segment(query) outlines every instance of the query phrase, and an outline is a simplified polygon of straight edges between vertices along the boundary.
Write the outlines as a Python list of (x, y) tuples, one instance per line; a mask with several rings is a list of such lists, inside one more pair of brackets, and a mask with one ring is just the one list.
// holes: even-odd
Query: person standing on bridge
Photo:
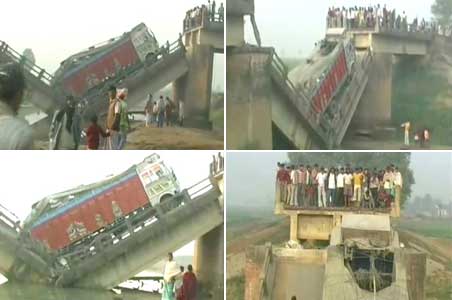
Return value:
[(162, 300), (176, 300), (174, 290), (175, 279), (180, 273), (180, 268), (177, 263), (173, 259), (173, 255), (172, 253), (168, 253), (168, 260), (165, 264), (163, 274), (164, 283), (163, 288)]
[(307, 173), (305, 169), (304, 165), (300, 165), (298, 171), (298, 178), (299, 182), (298, 189), (298, 201), (297, 205), (300, 207), (307, 207), (308, 205), (307, 201), (306, 200), (306, 183)]
[(351, 200), (353, 196), (353, 176), (351, 171), (350, 168), (347, 168), (344, 177), (344, 191), (345, 207), (349, 207), (351, 204)]
[(329, 207), (333, 207), (333, 203), (335, 202), (336, 192), (336, 172), (334, 168), (332, 166), (329, 171), (326, 178), (328, 186), (327, 185), (326, 202), (326, 206)]
[(363, 175), (362, 170), (361, 168), (356, 168), (356, 169), (353, 175), (353, 180), (354, 190), (353, 194), (354, 206), (356, 207), (360, 207), (362, 194)]
[(224, 22), (224, 7), (223, 3), (221, 3), (219, 8), (218, 10), (219, 18), (219, 22)]
[(294, 207), (298, 205), (298, 198), (299, 178), (299, 174), (297, 169), (296, 166), (292, 166), (291, 169), (291, 194), (290, 205)]
[(320, 207), (326, 207), (326, 197), (325, 184), (327, 176), (326, 172), (325, 172), (323, 167), (320, 167), (320, 169), (316, 177), (318, 192), (318, 201), (317, 206)]
[(119, 134), (120, 112), (120, 102), (117, 96), (117, 90), (115, 86), (110, 86), (109, 91), (109, 107), (107, 115), (107, 121), (106, 125), (107, 131), (109, 135), (107, 148), (111, 150), (117, 150), (119, 143)]
[(33, 145), (33, 133), (27, 122), (17, 117), (17, 114), (22, 102), (25, 88), (25, 79), (21, 65), (14, 63), (7, 63), (9, 64), (0, 65), (0, 130), (0, 149), (5, 150), (21, 150), (32, 149)]
[(343, 207), (344, 205), (344, 179), (345, 175), (344, 172), (344, 168), (340, 168), (338, 175), (337, 173), (336, 182), (337, 186), (336, 201), (336, 206)]

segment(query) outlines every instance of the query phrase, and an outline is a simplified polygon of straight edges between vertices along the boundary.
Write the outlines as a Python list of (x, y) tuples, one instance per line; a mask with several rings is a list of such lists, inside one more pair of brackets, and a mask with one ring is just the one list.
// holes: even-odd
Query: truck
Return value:
[(144, 23), (140, 23), (129, 32), (124, 33), (122, 36), (110, 39), (106, 42), (93, 46), (88, 49), (73, 55), (63, 61), (54, 76), (53, 85), (61, 88), (66, 94), (70, 94), (76, 97), (82, 97), (90, 90), (100, 86), (110, 78), (113, 78), (122, 72), (127, 72), (128, 69), (136, 67), (136, 65), (152, 59), (160, 49), (158, 42), (155, 36), (152, 32)]
[(46, 246), (49, 251), (59, 254), (69, 251), (73, 245), (83, 243), (103, 230), (114, 228), (115, 224), (121, 220), (130, 216), (140, 210), (152, 207), (169, 199), (180, 192), (180, 186), (173, 169), (165, 164), (158, 154), (153, 154), (145, 158), (143, 162), (133, 166), (121, 173), (91, 184), (81, 186), (46, 197), (32, 206), (32, 211), (23, 224), (23, 228), (29, 235), (31, 239), (39, 242)]

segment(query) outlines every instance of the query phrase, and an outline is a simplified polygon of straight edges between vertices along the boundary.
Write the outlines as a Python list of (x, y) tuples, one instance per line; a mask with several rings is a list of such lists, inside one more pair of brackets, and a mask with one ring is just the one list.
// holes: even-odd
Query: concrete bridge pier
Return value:
[(208, 296), (208, 299), (223, 299), (224, 287), (223, 289), (224, 277), (224, 264), (223, 260), (224, 256), (224, 228), (222, 224), (211, 231), (199, 238), (195, 243), (194, 266), (194, 270), (196, 274), (203, 294)]
[(236, 51), (227, 49), (227, 65), (228, 99), (226, 104), (228, 129), (227, 132), (227, 143), (229, 148), (242, 149), (273, 149), (272, 118), (271, 79), (267, 68), (271, 59), (271, 52), (261, 49), (242, 51)]
[(372, 64), (369, 69), (369, 77), (368, 84), (364, 91), (352, 122), (354, 124), (352, 128), (359, 128), (372, 129), (379, 124), (387, 124), (391, 122), (392, 92), (393, 62), (393, 54), (378, 53), (374, 53), (372, 59)]
[(212, 79), (214, 55), (214, 48), (209, 45), (193, 45), (187, 48), (186, 56), (189, 66), (189, 71), (185, 75), (178, 79), (173, 84), (173, 98), (177, 104), (180, 99), (184, 99), (186, 123), (193, 126), (200, 127), (211, 127), (209, 119), (212, 84)]

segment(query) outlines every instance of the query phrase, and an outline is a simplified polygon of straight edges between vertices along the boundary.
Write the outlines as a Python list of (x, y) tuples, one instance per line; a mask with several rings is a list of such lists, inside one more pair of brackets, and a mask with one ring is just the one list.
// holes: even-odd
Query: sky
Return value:
[[(329, 7), (334, 6), (344, 6), (348, 7), (357, 5), (366, 6), (379, 4), (382, 6), (386, 3), (388, 8), (393, 8), (401, 12), (405, 10), (409, 19), (416, 17), (430, 19), (431, 17), (430, 8), (434, 1), (432, 0), (399, 0), (395, 1), (353, 0), (321, 0), (311, 1), (289, 0), (273, 1), (275, 0), (255, 0), (255, 12), (256, 20), (264, 46), (273, 46), (281, 57), (307, 57), (313, 51), (315, 42), (320, 40), (325, 36), (326, 22), (326, 15)], [(251, 23), (247, 21), (246, 28), (246, 40), (252, 44), (256, 44), (252, 28)]]
[[(244, 152), (234, 152), (227, 155), (226, 174), (227, 181), (226, 188), (227, 202), (227, 207), (236, 206), (273, 206), (274, 202), (276, 168), (277, 162), (283, 162), (288, 160), (286, 152), (260, 152), (256, 153)], [(412, 187), (412, 198), (418, 195), (423, 196), (429, 192), (435, 198), (441, 199), (445, 201), (452, 201), (451, 193), (452, 181), (452, 153), (413, 152), (411, 156), (410, 166), (414, 172), (415, 183)]]
[[(88, 184), (101, 180), (110, 175), (117, 174), (142, 161), (154, 151), (91, 151), (88, 156), (85, 151), (50, 151), (22, 152), (20, 156), (14, 151), (4, 151), (0, 156), (0, 164), (1, 168), (0, 179), (2, 186), (0, 190), (0, 203), (15, 214), (22, 220), (31, 212), (31, 205), (49, 195), (67, 190), (83, 184)], [(179, 180), (182, 189), (193, 185), (209, 176), (209, 166), (213, 157), (218, 151), (157, 151), (168, 166), (172, 167)], [(179, 256), (188, 256), (193, 255), (193, 242), (174, 253)]]
[[(152, 31), (161, 45), (168, 40), (172, 42), (176, 40), (182, 30), (182, 24), (186, 11), (196, 6), (207, 3), (207, 0), (182, 0), (160, 1), (151, 1), (133, 0), (127, 1), (109, 0), (98, 0), (94, 1), (82, 0), (70, 0), (66, 1), (48, 0), (33, 1), (25, 0), (6, 1), (2, 6), (2, 16), (0, 20), (0, 40), (7, 42), (14, 50), (21, 52), (27, 48), (32, 48), (36, 58), (36, 63), (52, 73), (56, 70), (61, 62), (71, 55), (128, 31), (143, 21)], [(213, 87), (219, 86), (223, 87), (223, 75), (224, 71), (222, 55), (216, 55), (214, 66), (215, 70)]]

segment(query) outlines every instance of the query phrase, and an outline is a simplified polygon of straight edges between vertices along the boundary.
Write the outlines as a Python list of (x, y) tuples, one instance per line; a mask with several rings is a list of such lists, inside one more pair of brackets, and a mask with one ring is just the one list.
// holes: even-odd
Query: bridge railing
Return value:
[(33, 76), (47, 85), (50, 85), (53, 80), (53, 76), (44, 69), (38, 66), (27, 58), (16, 51), (9, 46), (6, 42), (0, 41), (0, 52), (5, 53), (11, 59), (16, 62), (21, 64), (24, 68), (27, 71)]
[(220, 152), (217, 156), (213, 156), (213, 160), (210, 165), (210, 175), (212, 176), (216, 176), (224, 172), (224, 158), (221, 154)]
[(294, 83), (288, 78), (288, 69), (282, 60), (277, 54), (276, 51), (273, 51), (272, 68), (276, 71), (278, 75), (284, 82), (286, 86), (290, 89), (291, 93), (295, 96), (297, 103), (294, 103), (297, 108), (310, 125), (313, 131), (315, 131), (326, 144), (331, 134), (331, 122), (322, 114), (313, 114), (313, 104), (309, 96), (306, 95), (302, 89), (296, 87)]
[(117, 220), (114, 225), (101, 231), (86, 242), (72, 246), (65, 254), (57, 255), (57, 259), (60, 263), (57, 268), (59, 274), (69, 271), (83, 261), (94, 256), (102, 256), (108, 250), (115, 248), (119, 248), (129, 239), (147, 229), (152, 227), (152, 223), (165, 222), (166, 215), (174, 210), (184, 206), (210, 191), (216, 188), (208, 178), (203, 180), (184, 190), (180, 193), (154, 206), (149, 205), (129, 215)]
[(21, 229), (20, 222), (19, 218), (17, 216), (2, 205), (0, 203), (0, 223), (7, 226), (18, 233), (20, 233)]
[(263, 300), (272, 299), (272, 291), (274, 280), (274, 266), (272, 248), (271, 243), (266, 243), (265, 248), (264, 261), (262, 270), (260, 274), (259, 282), (260, 290), (260, 295), (259, 299)]

